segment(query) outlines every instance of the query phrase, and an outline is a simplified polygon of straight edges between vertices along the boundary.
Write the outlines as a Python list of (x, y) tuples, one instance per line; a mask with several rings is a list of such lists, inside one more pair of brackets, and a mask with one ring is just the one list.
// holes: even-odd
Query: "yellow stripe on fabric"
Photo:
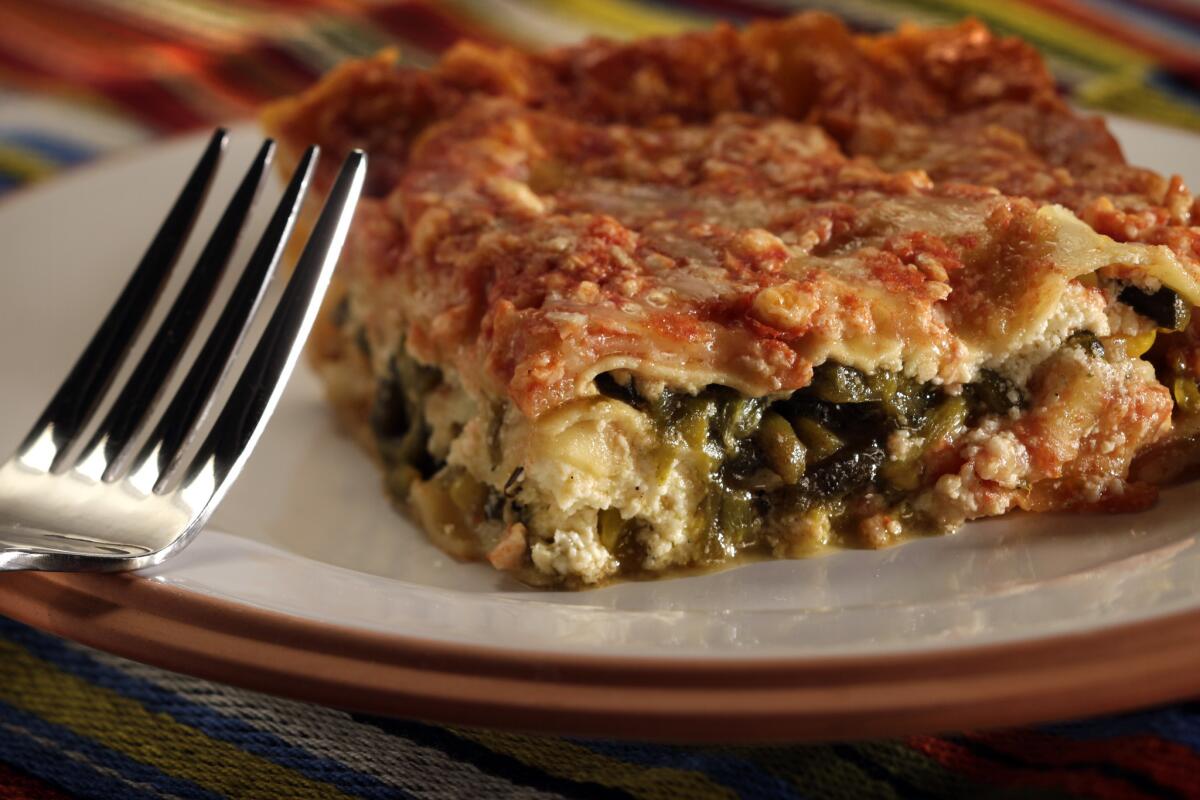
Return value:
[(495, 40), (532, 49), (540, 49), (552, 46), (575, 44), (597, 32), (583, 21), (550, 14), (525, 0), (492, 0), (486, 3), (479, 3), (474, 0), (443, 0), (443, 6), (449, 9), (456, 18), (469, 20), (473, 28), (487, 31)]
[(1051, 48), (1085, 62), (1115, 68), (1125, 68), (1132, 64), (1142, 65), (1152, 63), (1145, 55), (1113, 39), (1072, 24), (1028, 4), (1006, 0), (907, 0), (910, 4), (926, 8), (938, 8), (953, 16), (974, 15), (994, 27), (1001, 26), (1042, 47)]
[(293, 771), (244, 752), (233, 745), (206, 736), (162, 713), (152, 713), (136, 702), (105, 688), (95, 686), (63, 671), (8, 641), (0, 641), (0, 700), (62, 726), (175, 777), (185, 779), (217, 793), (236, 797), (269, 800), (285, 797), (299, 800), (348, 797), (329, 785), (309, 779)]
[(36, 180), (47, 176), (57, 169), (54, 164), (26, 151), (16, 149), (0, 144), (0, 173), (11, 175), (24, 182)]
[(682, 797), (698, 800), (736, 798), (737, 794), (731, 789), (715, 782), (699, 772), (665, 767), (649, 767), (632, 764), (597, 753), (587, 748), (562, 739), (464, 729), (452, 729), (453, 733), (516, 759), (557, 777), (578, 781), (587, 781), (623, 790), (645, 800), (672, 800)]
[(191, 0), (156, 0), (150, 3), (143, 0), (91, 0), (92, 4), (104, 7), (114, 16), (135, 20), (151, 30), (169, 30), (177, 40), (183, 37), (230, 46), (247, 41), (251, 36), (263, 33), (271, 23), (278, 25), (278, 21), (263, 13), (239, 9), (236, 4), (221, 4)]
[(1084, 105), (1129, 116), (1134, 116), (1163, 123), (1200, 130), (1200, 108), (1179, 102), (1160, 92), (1145, 85), (1143, 75), (1140, 71), (1135, 73), (1119, 73), (1098, 77), (1085, 83), (1077, 88), (1073, 99)]
[(551, 2), (538, 0), (538, 5), (550, 13), (575, 18), (581, 27), (592, 29), (620, 38), (651, 35), (673, 34), (692, 29), (708, 27), (712, 24), (712, 19), (682, 12), (674, 13), (656, 10), (627, 0), (555, 0)]

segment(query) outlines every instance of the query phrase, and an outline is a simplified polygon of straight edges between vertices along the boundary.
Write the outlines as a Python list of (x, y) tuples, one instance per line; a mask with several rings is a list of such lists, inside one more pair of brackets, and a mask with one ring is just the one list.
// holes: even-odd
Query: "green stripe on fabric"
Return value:
[(355, 18), (331, 17), (325, 24), (313, 30), (320, 34), (326, 42), (347, 56), (354, 57), (361, 57), (370, 55), (389, 46), (394, 46), (395, 42), (385, 33), (373, 27), (365, 20)]
[(566, 740), (468, 729), (451, 729), (456, 734), (555, 776), (581, 782), (590, 782), (623, 790), (643, 800), (673, 800), (680, 796), (698, 800), (738, 798), (734, 791), (715, 782), (699, 772), (663, 767), (644, 767), (605, 756)]
[(161, 713), (150, 713), (140, 704), (107, 689), (94, 686), (63, 671), (10, 642), (0, 641), (0, 700), (62, 726), (171, 775), (185, 779), (217, 793), (249, 799), (274, 800), (282, 796), (300, 800), (349, 797), (327, 784), (312, 780), (269, 761), (248, 754), (233, 745), (207, 737)]

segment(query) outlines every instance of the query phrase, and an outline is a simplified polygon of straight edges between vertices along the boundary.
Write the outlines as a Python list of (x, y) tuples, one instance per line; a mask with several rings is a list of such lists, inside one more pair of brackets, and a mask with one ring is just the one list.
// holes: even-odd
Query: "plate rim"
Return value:
[[(1200, 606), (1130, 622), (1000, 642), (911, 651), (734, 659), (552, 652), (474, 644), (354, 628), (209, 595), (142, 575), (0, 573), (0, 613), (73, 641), (156, 666), (257, 691), (366, 712), (496, 728), (679, 742), (842, 740), (1031, 723), (1120, 711), (1200, 693)], [(74, 168), (58, 178), (0, 198), (0, 210), (48, 187), (87, 179), (91, 174), (207, 134), (194, 132), (170, 137)], [(1189, 131), (1118, 117), (1120, 122), (1194, 137)], [(237, 121), (227, 128), (252, 127), (253, 121)]]
[(1108, 713), (1169, 701), (1200, 692), (1200, 609), (1095, 630), (1010, 642), (907, 653), (730, 660), (556, 653), (498, 648), (353, 629), (217, 598), (132, 574), (9, 573), (0, 577), (0, 612), (50, 633), (155, 666), (248, 689), (356, 711), (483, 727), (685, 743), (847, 740), (1027, 724)]

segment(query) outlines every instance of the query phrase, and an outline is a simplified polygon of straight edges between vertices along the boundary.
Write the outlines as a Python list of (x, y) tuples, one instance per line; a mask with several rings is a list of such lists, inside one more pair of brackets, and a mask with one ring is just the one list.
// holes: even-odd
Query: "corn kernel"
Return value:
[(1156, 339), (1157, 335), (1157, 331), (1152, 329), (1146, 332), (1133, 336), (1113, 338), (1123, 343), (1123, 349), (1130, 358), (1138, 358), (1150, 350)]
[(1177, 406), (1187, 413), (1200, 413), (1200, 390), (1195, 379), (1186, 376), (1176, 377), (1174, 382), (1173, 393)]

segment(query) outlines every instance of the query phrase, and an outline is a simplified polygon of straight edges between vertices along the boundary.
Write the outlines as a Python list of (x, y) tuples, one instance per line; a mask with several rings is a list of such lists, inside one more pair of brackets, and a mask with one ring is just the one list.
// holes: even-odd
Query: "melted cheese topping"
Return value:
[(1074, 279), (1102, 268), (1133, 269), (1190, 297), (1198, 295), (1196, 278), (1167, 247), (1118, 243), (1091, 230), (1066, 210), (963, 186), (933, 187), (918, 174), (891, 174), (845, 156), (818, 128), (730, 114), (704, 126), (668, 126), (660, 130), (586, 124), (496, 100), (479, 102), (431, 130), (413, 152), (405, 181), (389, 196), (370, 235), (412, 236), (396, 262), (374, 269), (355, 286), (355, 306), (386, 344), (404, 338), (418, 360), (451, 367), (470, 393), (510, 399), (526, 416), (537, 417), (591, 390), (594, 375), (618, 368), (689, 391), (716, 382), (755, 396), (799, 389), (808, 383), (813, 366), (830, 359), (870, 372), (883, 368), (950, 385), (972, 381), (984, 365), (1021, 376), (1077, 329), (1107, 334), (1106, 311), (1112, 299)]
[[(1182, 182), (1127, 165), (1101, 121), (1078, 117), (1063, 102), (1035, 50), (1016, 39), (997, 37), (975, 21), (936, 30), (904, 27), (889, 36), (855, 37), (831, 15), (803, 14), (787, 20), (623, 43), (598, 41), (533, 55), (463, 43), (429, 70), (396, 69), (393, 54), (342, 66), (311, 91), (268, 109), (265, 125), (283, 141), (285, 163), (314, 141), (333, 154), (317, 177), (327, 183), (340, 153), (359, 145), (372, 155), (369, 197), (360, 208), (347, 265), (370, 335), (385, 352), (403, 339), (421, 360), (454, 366), (469, 391), (510, 400), (533, 417), (585, 391), (594, 372), (622, 367), (685, 389), (719, 381), (756, 395), (803, 386), (812, 364), (832, 356), (865, 369), (886, 366), (949, 384), (968, 379), (980, 367), (1028, 358), (1043, 330), (1054, 332), (1069, 279), (1101, 268), (1150, 288), (1165, 283), (1193, 302), (1200, 299), (1200, 230), (1191, 226), (1195, 204)], [(1127, 251), (1091, 234), (1069, 211), (1109, 238), (1154, 246)]]

